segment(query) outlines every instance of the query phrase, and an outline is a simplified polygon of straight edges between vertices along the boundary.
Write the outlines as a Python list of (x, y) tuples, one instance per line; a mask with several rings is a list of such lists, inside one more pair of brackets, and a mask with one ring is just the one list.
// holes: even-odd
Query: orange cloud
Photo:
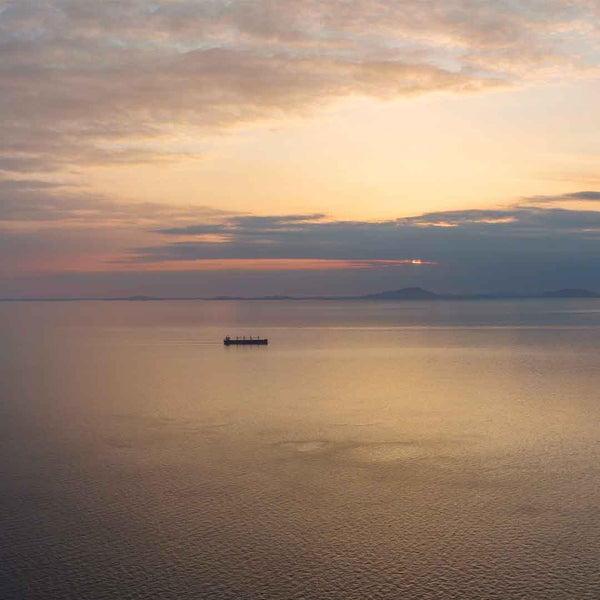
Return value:
[[(195, 271), (311, 271), (338, 270), (354, 270), (391, 267), (403, 265), (433, 265), (437, 263), (415, 259), (366, 260), (352, 259), (283, 259), (206, 259), (191, 261), (186, 261), (184, 270)], [(164, 261), (162, 262), (144, 264), (141, 269), (138, 262), (135, 267), (131, 265), (117, 265), (116, 270), (112, 264), (109, 270), (182, 271), (182, 261)]]
[[(163, 261), (151, 263), (136, 263), (108, 262), (97, 257), (83, 257), (77, 258), (62, 256), (50, 261), (33, 261), (29, 264), (21, 266), (18, 272), (24, 274), (31, 272), (115, 272), (182, 272), (233, 271), (320, 271), (354, 270), (377, 269), (401, 266), (424, 266), (438, 264), (434, 262), (417, 259), (291, 259), (287, 258), (275, 259), (202, 259), (186, 261)], [(17, 274), (9, 271), (3, 275)]]

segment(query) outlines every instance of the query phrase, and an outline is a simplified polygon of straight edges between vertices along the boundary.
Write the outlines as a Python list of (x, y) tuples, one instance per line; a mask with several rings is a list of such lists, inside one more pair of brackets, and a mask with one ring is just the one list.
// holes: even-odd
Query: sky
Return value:
[(0, 0), (0, 298), (109, 297), (128, 295), (195, 296), (293, 294), (359, 294), (419, 285), (440, 292), (533, 292), (570, 287), (600, 290), (600, 2), (594, 0), (119, 0)]

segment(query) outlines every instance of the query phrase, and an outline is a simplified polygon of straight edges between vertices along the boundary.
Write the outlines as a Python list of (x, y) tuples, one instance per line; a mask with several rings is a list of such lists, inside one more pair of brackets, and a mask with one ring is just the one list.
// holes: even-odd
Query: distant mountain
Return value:
[(298, 299), (292, 296), (280, 295), (271, 295), (269, 296), (252, 297), (244, 296), (219, 296), (204, 298), (199, 298), (205, 300), (224, 300), (235, 301), (264, 300), (293, 300)]
[(573, 289), (567, 288), (554, 291), (548, 291), (543, 294), (543, 297), (552, 298), (599, 298), (600, 294), (584, 289)]
[(361, 299), (386, 300), (480, 300), (507, 299), (562, 298), (600, 298), (600, 294), (584, 289), (571, 289), (569, 288), (535, 294), (536, 293), (502, 293), (502, 292), (490, 294), (454, 294), (444, 293), (438, 294), (419, 287), (410, 287), (397, 290), (386, 291), (359, 297)]
[(287, 296), (283, 295), (257, 296), (227, 296), (205, 297), (157, 297), (141, 295), (122, 297), (97, 297), (79, 298), (75, 297), (55, 298), (0, 298), (0, 302), (37, 301), (53, 302), (60, 301), (132, 301), (136, 302), (145, 301), (185, 300), (190, 301), (225, 300), (248, 301), (266, 300), (275, 301), (305, 301), (309, 300), (332, 301), (383, 300), (501, 300), (569, 298), (600, 298), (600, 294), (589, 290), (568, 288), (534, 294), (512, 292), (508, 293), (499, 292), (490, 294), (459, 294), (437, 293), (418, 287), (408, 287), (395, 290), (384, 291), (372, 294), (359, 296)]
[(379, 293), (363, 296), (361, 298), (370, 299), (393, 300), (395, 299), (412, 300), (435, 299), (441, 297), (437, 294), (419, 287), (409, 287), (391, 291), (384, 291)]

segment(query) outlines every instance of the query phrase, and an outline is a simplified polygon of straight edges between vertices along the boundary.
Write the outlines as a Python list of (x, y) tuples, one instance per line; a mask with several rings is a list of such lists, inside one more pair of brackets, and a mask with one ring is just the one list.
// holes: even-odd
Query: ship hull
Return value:
[(236, 345), (268, 345), (268, 339), (256, 339), (252, 340), (246, 339), (227, 339), (223, 341), (225, 346)]

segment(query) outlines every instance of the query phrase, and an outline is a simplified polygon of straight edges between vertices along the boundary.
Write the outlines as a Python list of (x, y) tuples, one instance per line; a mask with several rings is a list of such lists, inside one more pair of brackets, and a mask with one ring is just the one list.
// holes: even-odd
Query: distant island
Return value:
[(361, 297), (361, 299), (386, 300), (474, 300), (497, 299), (532, 299), (536, 298), (540, 299), (547, 298), (600, 298), (600, 294), (584, 289), (576, 289), (568, 288), (557, 290), (543, 292), (538, 294), (512, 293), (465, 294), (437, 293), (417, 287), (411, 287), (390, 291), (385, 291), (378, 293)]
[(395, 290), (384, 291), (372, 294), (355, 296), (296, 296), (278, 295), (256, 296), (227, 296), (223, 295), (210, 297), (164, 297), (141, 295), (137, 295), (121, 297), (91, 297), (21, 298), (0, 298), (0, 302), (38, 301), (49, 302), (84, 301), (131, 301), (135, 302), (146, 301), (292, 301), (312, 300), (327, 301), (355, 301), (359, 300), (382, 301), (428, 301), (526, 299), (557, 299), (564, 298), (595, 299), (600, 298), (600, 294), (586, 289), (568, 288), (542, 292), (537, 294), (508, 292), (504, 293), (468, 294), (436, 293), (419, 287), (408, 287)]

